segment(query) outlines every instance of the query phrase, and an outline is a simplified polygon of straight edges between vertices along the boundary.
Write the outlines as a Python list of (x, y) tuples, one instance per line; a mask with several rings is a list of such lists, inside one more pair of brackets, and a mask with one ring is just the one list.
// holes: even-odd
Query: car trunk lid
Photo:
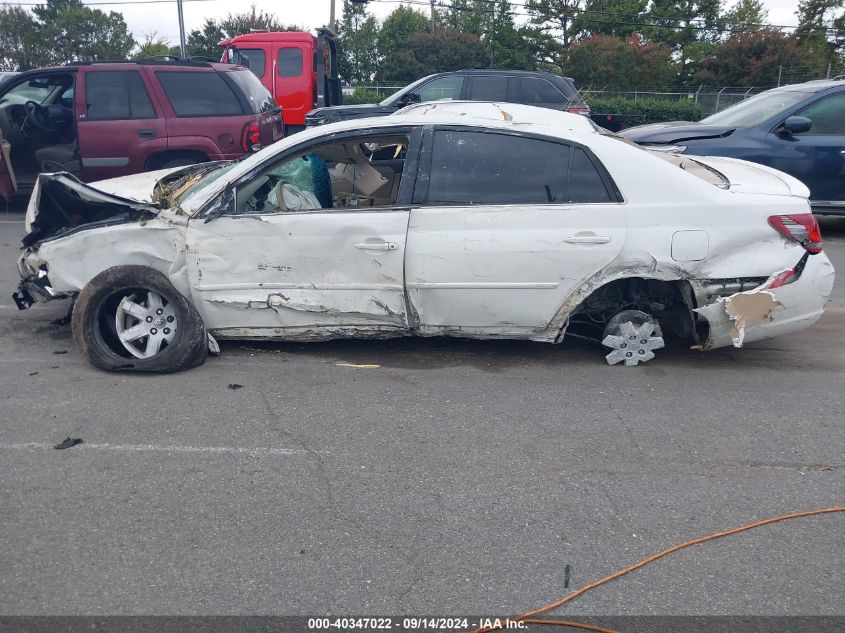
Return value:
[(785, 173), (763, 165), (743, 160), (724, 157), (709, 157), (689, 156), (688, 158), (723, 175), (730, 185), (726, 188), (732, 192), (754, 194), (786, 195), (809, 198), (811, 192), (801, 181)]

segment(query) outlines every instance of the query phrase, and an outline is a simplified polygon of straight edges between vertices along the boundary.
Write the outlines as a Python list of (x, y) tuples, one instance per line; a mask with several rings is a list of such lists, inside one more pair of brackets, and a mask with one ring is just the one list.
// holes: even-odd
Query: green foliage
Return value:
[(367, 14), (365, 5), (344, 0), (342, 20), (338, 26), (338, 73), (342, 80), (349, 83), (369, 83), (375, 76), (378, 66), (378, 51), (379, 25), (375, 17)]
[(476, 68), (484, 68), (489, 66), (490, 62), (489, 56), (485, 47), (478, 36), (470, 34), (466, 34), (450, 28), (439, 28), (432, 32), (422, 32), (412, 35), (408, 41), (410, 51), (418, 65), (419, 76), (439, 72)]
[(361, 86), (357, 86), (352, 94), (348, 94), (344, 95), (343, 100), (344, 105), (373, 104), (378, 103), (397, 90), (393, 89), (381, 92)]
[(125, 60), (136, 44), (121, 14), (114, 12), (107, 13), (84, 5), (78, 0), (48, 0), (45, 4), (34, 6), (31, 13), (20, 8), (7, 6), (0, 8), (0, 64), (6, 70), (25, 70), (41, 66), (55, 65), (84, 60)]
[(10, 5), (5, 5), (0, 8), (0, 70), (7, 71), (27, 70), (43, 64), (45, 53), (38, 38), (38, 26), (31, 13), (19, 7)]
[(760, 25), (766, 23), (768, 18), (768, 12), (761, 0), (737, 0), (724, 15), (722, 21), (725, 27), (733, 31), (754, 31), (760, 28)]
[(643, 16), (648, 6), (648, 0), (587, 0), (580, 21), (583, 31), (592, 34), (610, 35), (618, 37), (627, 37), (642, 30)]
[(665, 46), (644, 42), (636, 35), (624, 39), (605, 35), (594, 35), (575, 44), (569, 49), (569, 60), (564, 71), (575, 80), (576, 86), (585, 89), (590, 87), (604, 90), (619, 91), (629, 90), (634, 88), (647, 89), (663, 88), (671, 86), (676, 76), (671, 49)]
[(781, 68), (788, 68), (791, 73), (806, 76), (818, 71), (823, 62), (816, 53), (800, 46), (796, 40), (773, 30), (765, 29), (759, 31), (732, 35), (723, 45), (714, 48), (711, 54), (704, 58), (696, 75), (697, 82), (713, 86), (760, 86), (765, 87), (777, 85)]
[(698, 121), (701, 117), (701, 111), (698, 105), (691, 99), (683, 100), (667, 100), (652, 98), (644, 98), (635, 100), (622, 97), (606, 98), (597, 98), (585, 94), (585, 99), (594, 113), (599, 114), (616, 114), (631, 117), (629, 124), (634, 125), (672, 121)]
[(167, 40), (154, 32), (146, 34), (144, 43), (139, 44), (139, 47), (133, 55), (133, 59), (148, 59), (162, 57), (171, 55), (171, 47)]
[(402, 52), (407, 46), (409, 38), (415, 33), (427, 30), (429, 23), (429, 17), (409, 6), (400, 5), (391, 12), (384, 20), (379, 31), (378, 46), (378, 51), (383, 60), (387, 60), (392, 55)]

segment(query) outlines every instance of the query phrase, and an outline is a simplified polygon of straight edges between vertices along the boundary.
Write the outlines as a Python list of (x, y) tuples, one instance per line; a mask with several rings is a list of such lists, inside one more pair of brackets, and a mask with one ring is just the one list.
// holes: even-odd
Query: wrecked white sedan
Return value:
[(238, 162), (209, 164), (85, 185), (66, 173), (41, 175), (29, 205), (16, 303), (22, 310), (37, 301), (75, 296), (71, 326), (82, 351), (97, 368), (169, 372), (201, 364), (216, 339), (273, 339), (307, 341), (346, 337), (446, 336), (525, 339), (558, 343), (568, 334), (593, 339), (609, 347), (608, 362), (633, 365), (653, 357), (667, 336), (702, 350), (797, 332), (819, 319), (834, 276), (802, 183), (773, 169), (737, 160), (656, 154), (602, 133), (575, 115), (502, 103), (412, 109), (396, 116), (350, 121), (307, 130)]

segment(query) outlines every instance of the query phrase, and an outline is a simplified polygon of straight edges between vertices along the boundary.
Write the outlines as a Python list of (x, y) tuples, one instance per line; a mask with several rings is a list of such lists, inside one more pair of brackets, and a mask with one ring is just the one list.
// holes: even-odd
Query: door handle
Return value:
[(145, 138), (151, 138), (156, 136), (156, 131), (152, 129), (141, 129), (137, 131), (138, 136)]
[(596, 235), (577, 235), (573, 236), (564, 237), (563, 242), (573, 244), (602, 244), (609, 243), (611, 239), (610, 236)]
[(400, 247), (397, 243), (391, 242), (365, 242), (361, 243), (355, 244), (355, 248), (366, 250), (376, 250), (387, 251), (396, 250)]

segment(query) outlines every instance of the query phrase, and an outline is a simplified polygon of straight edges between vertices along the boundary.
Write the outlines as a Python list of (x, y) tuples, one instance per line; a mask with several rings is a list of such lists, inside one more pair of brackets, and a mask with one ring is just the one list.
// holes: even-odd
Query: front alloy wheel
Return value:
[(169, 346), (176, 337), (177, 317), (175, 308), (169, 300), (158, 292), (149, 290), (145, 293), (134, 293), (123, 298), (118, 305), (115, 316), (115, 324), (117, 336), (125, 350), (137, 358), (151, 358)]

